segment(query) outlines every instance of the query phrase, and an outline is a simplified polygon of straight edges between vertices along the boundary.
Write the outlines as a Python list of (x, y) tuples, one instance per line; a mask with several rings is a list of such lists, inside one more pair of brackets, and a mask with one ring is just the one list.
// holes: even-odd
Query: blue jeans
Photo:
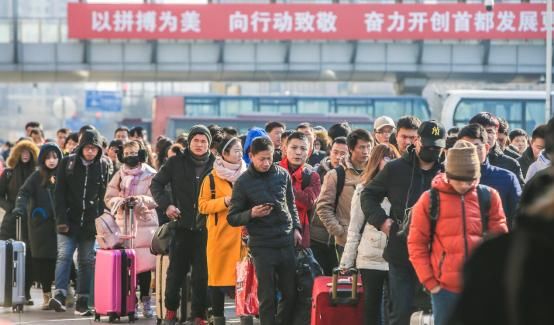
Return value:
[(414, 269), (410, 266), (408, 266), (389, 264), (389, 274), (390, 299), (392, 306), (392, 308), (389, 319), (390, 325), (409, 325), (411, 316), (413, 309), (415, 288), (418, 282)]
[(57, 247), (58, 252), (57, 257), (55, 273), (55, 284), (56, 290), (55, 294), (61, 293), (67, 297), (67, 287), (68, 289), (72, 261), (75, 250), (78, 249), (78, 261), (77, 284), (77, 295), (84, 297), (88, 297), (90, 290), (90, 286), (94, 262), (94, 246), (95, 240), (76, 239), (65, 235), (57, 234)]
[(457, 301), (460, 295), (442, 288), (438, 293), (431, 295), (434, 323), (436, 325), (440, 325), (447, 324), (452, 311), (455, 306)]

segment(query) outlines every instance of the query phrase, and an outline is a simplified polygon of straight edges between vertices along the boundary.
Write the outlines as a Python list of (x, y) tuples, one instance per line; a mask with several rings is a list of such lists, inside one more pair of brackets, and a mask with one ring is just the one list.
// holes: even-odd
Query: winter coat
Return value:
[(327, 158), (327, 153), (324, 151), (320, 150), (318, 151), (314, 151), (310, 156), (307, 161), (309, 165), (313, 166), (317, 166), (326, 156)]
[[(68, 225), (69, 231), (66, 235), (76, 238), (91, 240), (95, 238), (95, 219), (103, 213), (105, 207), (104, 202), (104, 198), (109, 177), (109, 169), (106, 161), (102, 158), (102, 150), (100, 136), (95, 130), (87, 131), (82, 135), (80, 144), (75, 151), (76, 153), (68, 156), (62, 159), (57, 170), (57, 180), (55, 192), (56, 206), (56, 221), (57, 225)], [(83, 148), (90, 144), (99, 148), (98, 154), (91, 163), (85, 165), (82, 153)]]
[[(554, 324), (554, 297), (552, 293), (554, 289), (554, 259), (550, 258), (554, 253), (554, 215), (550, 214), (533, 215), (523, 212), (518, 215), (517, 227), (512, 232), (484, 242), (474, 253), (465, 265), (463, 277), (464, 287), (453, 313), (450, 325), (478, 325), (501, 324), (517, 325), (538, 324)], [(549, 190), (554, 182), (554, 169), (550, 167), (539, 172), (525, 185), (519, 207), (523, 211), (545, 195), (552, 195)]]
[(337, 204), (335, 204), (337, 189), (337, 181), (338, 177), (335, 169), (328, 172), (323, 183), (317, 205), (316, 212), (329, 234), (333, 235), (337, 244), (343, 247), (346, 243), (348, 231), (348, 227), (350, 222), (350, 212), (352, 199), (356, 186), (361, 182), (361, 175), (356, 171), (348, 158), (343, 158), (341, 164), (345, 170), (345, 180), (344, 187), (341, 193)]
[[(506, 156), (513, 158), (517, 160), (521, 157), (521, 154), (518, 153), (517, 149), (514, 148), (510, 145), (506, 147), (503, 152)], [(522, 173), (523, 171), (523, 166), (522, 168)]]
[(497, 143), (490, 151), (488, 155), (488, 158), (491, 165), (506, 169), (514, 173), (516, 176), (521, 186), (523, 186), (525, 181), (524, 180), (521, 167), (517, 160), (508, 156), (504, 154), (502, 150)]
[(21, 226), (27, 228), (28, 236), (28, 248), (31, 251), (33, 258), (56, 259), (57, 255), (57, 244), (56, 223), (54, 211), (54, 199), (55, 185), (49, 182), (45, 188), (39, 171), (37, 170), (28, 178), (19, 191), (12, 215), (25, 216), (26, 224)]
[(537, 161), (534, 157), (533, 152), (531, 147), (528, 147), (523, 153), (519, 159), (518, 157), (518, 163), (520, 164), (522, 171), (523, 177), (524, 175), (526, 182), (527, 180), (526, 175), (527, 175), (529, 168), (534, 161)]
[[(0, 230), (0, 239), (4, 240), (12, 238), (16, 238), (16, 217), (11, 213), (14, 207), (18, 192), (26, 180), (35, 170), (36, 163), (38, 159), (39, 149), (32, 141), (24, 140), (18, 143), (11, 151), (7, 161), (7, 167), (0, 177), (0, 207), (6, 211)], [(21, 238), (18, 239), (28, 243), (28, 229), (23, 225), (27, 225), (27, 216), (26, 214), (22, 216)], [(31, 161), (25, 164), (21, 163), (21, 155), (24, 150), (31, 152)]]
[(202, 184), (200, 194), (198, 201), (199, 212), (208, 216), (206, 224), (208, 232), (207, 249), (208, 286), (236, 286), (236, 265), (241, 257), (241, 229), (230, 225), (227, 220), (229, 208), (225, 203), (224, 198), (232, 194), (233, 188), (231, 183), (221, 178), (213, 170), (212, 173), (214, 181), (215, 193), (215, 199), (212, 199), (212, 195), (210, 185), (210, 177), (205, 177)]
[(530, 165), (526, 175), (525, 181), (527, 182), (530, 181), (533, 176), (538, 172), (550, 166), (551, 166), (551, 162), (547, 155), (543, 150), (537, 159), (537, 160)]
[[(256, 171), (254, 167), (250, 166), (247, 171), (240, 176), (233, 189), (231, 202), (227, 221), (233, 227), (246, 226), (250, 237), (249, 242), (249, 247), (283, 248), (293, 244), (293, 229), (302, 230), (294, 200), (294, 195), (291, 178), (288, 172), (280, 166), (272, 165), (268, 172), (263, 173)], [(251, 208), (264, 203), (273, 203), (274, 207), (270, 214), (264, 217), (256, 218), (251, 218)]]
[[(302, 233), (303, 237), (302, 243), (302, 247), (309, 248), (310, 244), (310, 217), (309, 212), (315, 210), (316, 201), (320, 193), (321, 187), (319, 176), (315, 171), (306, 165), (304, 165), (292, 173), (291, 174), (292, 184), (294, 192), (295, 202), (299, 217), (300, 223), (303, 229)], [(310, 174), (310, 183), (304, 188), (302, 188), (302, 182), (303, 174)], [(290, 172), (288, 161), (285, 157), (280, 163), (281, 167)]]
[[(191, 153), (189, 149), (185, 149), (182, 155), (177, 155), (169, 158), (152, 180), (150, 189), (155, 200), (161, 210), (165, 212), (169, 205), (174, 205), (181, 211), (181, 217), (177, 221), (178, 228), (182, 229), (197, 230), (197, 223), (200, 217), (198, 214), (198, 197), (203, 179), (211, 172), (215, 158), (210, 154), (208, 159), (200, 176), (196, 177), (196, 167)], [(171, 195), (167, 196), (166, 185), (170, 183), (171, 191)]]
[[(419, 166), (419, 161), (414, 150), (411, 146), (401, 158), (389, 162), (373, 179), (361, 193), (361, 204), (363, 212), (368, 218), (368, 222), (379, 230), (388, 217), (394, 221), (391, 226), (389, 239), (383, 255), (389, 264), (394, 264), (401, 267), (411, 267), (408, 257), (407, 245), (405, 238), (397, 234), (406, 214), (406, 209), (410, 209), (417, 201), (424, 192), (428, 190), (435, 175), (440, 172), (442, 167), (437, 161), (430, 170), (422, 170)], [(391, 204), (391, 208), (389, 214), (380, 206), (384, 198), (388, 198)]]
[[(365, 187), (360, 183), (357, 187), (352, 199), (351, 216), (350, 224), (348, 228), (348, 237), (340, 263), (342, 268), (349, 268), (354, 266), (359, 269), (370, 269), (375, 270), (388, 271), (388, 263), (383, 259), (382, 255), (387, 242), (387, 238), (386, 234), (378, 230), (372, 225), (369, 224), (362, 210), (360, 200), (360, 195)], [(390, 208), (390, 204), (386, 198), (382, 203), (382, 207), (388, 212)], [(362, 227), (365, 228), (361, 234)]]
[(481, 174), (480, 183), (493, 188), (500, 194), (501, 200), (509, 229), (513, 226), (513, 220), (515, 216), (518, 202), (519, 202), (521, 194), (521, 187), (515, 175), (511, 172), (507, 170), (493, 166), (486, 161), (481, 166)]
[[(438, 191), (439, 199), (438, 218), (433, 239), (431, 238), (430, 223), (430, 196), (429, 191), (425, 192), (413, 207), (408, 239), (408, 248), (410, 260), (420, 281), (428, 291), (438, 286), (454, 293), (461, 292), (461, 273), (463, 264), (474, 250), (483, 240), (482, 222), (478, 197), (477, 188), (474, 187), (461, 196), (447, 181), (445, 174), (438, 174), (433, 181), (432, 187)], [(489, 214), (488, 233), (493, 234), (507, 233), (506, 219), (502, 208), (500, 196), (496, 190), (488, 188), (491, 193)]]
[[(334, 237), (330, 235), (319, 217), (316, 212), (311, 218), (310, 223), (310, 233), (311, 241), (313, 241), (330, 246), (334, 246)], [(326, 174), (333, 168), (330, 164), (329, 157), (325, 157), (320, 163), (317, 168), (317, 172), (320, 178), (320, 183), (323, 184)], [(317, 207), (317, 201), (316, 204)]]
[[(134, 208), (134, 216), (136, 227), (136, 236), (134, 240), (134, 246), (136, 254), (136, 262), (137, 274), (153, 270), (155, 269), (155, 255), (150, 254), (150, 245), (155, 232), (158, 226), (158, 219), (156, 211), (157, 206), (150, 191), (150, 187), (152, 179), (157, 172), (144, 162), (138, 167), (129, 172), (126, 166), (122, 166), (109, 182), (104, 200), (107, 208), (111, 210), (115, 214), (117, 223), (121, 231), (124, 231), (125, 218), (129, 218), (128, 210), (124, 203), (127, 198), (131, 196), (137, 197), (137, 204)], [(135, 184), (133, 190), (130, 189), (130, 184)], [(132, 179), (130, 183), (121, 180)], [(140, 172), (134, 171), (140, 168)]]

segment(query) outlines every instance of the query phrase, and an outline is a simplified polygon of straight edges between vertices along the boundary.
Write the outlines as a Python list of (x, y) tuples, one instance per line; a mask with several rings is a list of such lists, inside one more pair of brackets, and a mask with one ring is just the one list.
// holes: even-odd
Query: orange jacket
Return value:
[[(430, 196), (428, 191), (423, 194), (413, 208), (408, 240), (408, 250), (410, 260), (416, 272), (420, 282), (429, 290), (439, 286), (455, 293), (461, 292), (461, 276), (463, 264), (471, 253), (482, 241), (482, 233), (481, 218), (477, 190), (473, 188), (463, 195), (458, 194), (447, 181), (445, 174), (438, 174), (433, 181), (431, 186), (439, 191), (439, 213), (431, 249), (429, 249), (430, 239)], [(489, 213), (489, 220), (488, 233), (493, 234), (505, 233), (508, 231), (500, 197), (496, 190), (489, 188), (491, 192), (491, 203)]]

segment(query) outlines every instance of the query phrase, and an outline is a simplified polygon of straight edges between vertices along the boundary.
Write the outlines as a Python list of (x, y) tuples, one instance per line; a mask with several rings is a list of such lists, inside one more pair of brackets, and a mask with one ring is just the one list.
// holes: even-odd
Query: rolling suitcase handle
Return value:
[(354, 268), (351, 268), (342, 273), (347, 276), (352, 276), (352, 285), (350, 290), (346, 289), (342, 289), (342, 290), (338, 288), (339, 282), (339, 276), (341, 273), (341, 268), (334, 268), (332, 276), (331, 293), (330, 291), (331, 299), (331, 303), (334, 305), (356, 305), (359, 300), (357, 288), (358, 284), (358, 269)]
[[(126, 239), (127, 248), (134, 248), (135, 226), (135, 222), (134, 209), (137, 204), (136, 199), (130, 198), (125, 202), (128, 212), (128, 216), (129, 217), (125, 216), (124, 221), (124, 237), (128, 239)], [(130, 227), (128, 226), (130, 222)]]

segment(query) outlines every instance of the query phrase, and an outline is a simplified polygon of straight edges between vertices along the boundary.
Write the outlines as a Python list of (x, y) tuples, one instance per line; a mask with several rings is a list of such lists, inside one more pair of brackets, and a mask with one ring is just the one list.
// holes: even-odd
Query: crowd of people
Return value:
[[(241, 135), (232, 127), (197, 125), (175, 139), (159, 136), (152, 146), (143, 127), (119, 127), (110, 141), (89, 124), (74, 132), (61, 128), (54, 139), (46, 139), (40, 123), (30, 122), (25, 126), (26, 136), (3, 146), (0, 182), (0, 207), (6, 211), (0, 230), (0, 239), (15, 238), (18, 221), (23, 225), (20, 239), (27, 244), (25, 289), (28, 306), (33, 304), (30, 293), (33, 283), (39, 283), (45, 297), (41, 309), (63, 312), (75, 301), (75, 312), (82, 316), (91, 315), (90, 300), (95, 259), (95, 218), (110, 210), (121, 228), (125, 220), (124, 203), (131, 198), (136, 204), (137, 231), (134, 246), (137, 256), (138, 307), (145, 318), (153, 317), (151, 282), (157, 259), (148, 249), (156, 229), (167, 222), (174, 222), (164, 298), (166, 324), (175, 324), (185, 273), (192, 272), (191, 324), (225, 324), (224, 305), (226, 295), (232, 297), (237, 279), (235, 268), (247, 250), (252, 257), (258, 282), (259, 317), (261, 324), (302, 324), (297, 318), (297, 251), (310, 249), (326, 276), (330, 276), (335, 268), (345, 271), (355, 267), (360, 271), (363, 287), (363, 324), (408, 325), (415, 309), (432, 311), (435, 324), (525, 324), (526, 319), (552, 320), (546, 299), (532, 308), (517, 308), (523, 298), (538, 300), (524, 282), (531, 273), (541, 277), (554, 267), (537, 252), (552, 253), (554, 173), (550, 160), (554, 151), (554, 120), (536, 127), (530, 138), (523, 129), (510, 130), (506, 120), (483, 111), (472, 118), (467, 125), (446, 130), (437, 120), (423, 121), (408, 115), (396, 121), (384, 115), (375, 119), (373, 130), (354, 129), (346, 122), (326, 128), (302, 123), (291, 129), (275, 120)], [(546, 263), (542, 272), (529, 268), (530, 263)], [(501, 301), (491, 310), (485, 310), (488, 301)]]

